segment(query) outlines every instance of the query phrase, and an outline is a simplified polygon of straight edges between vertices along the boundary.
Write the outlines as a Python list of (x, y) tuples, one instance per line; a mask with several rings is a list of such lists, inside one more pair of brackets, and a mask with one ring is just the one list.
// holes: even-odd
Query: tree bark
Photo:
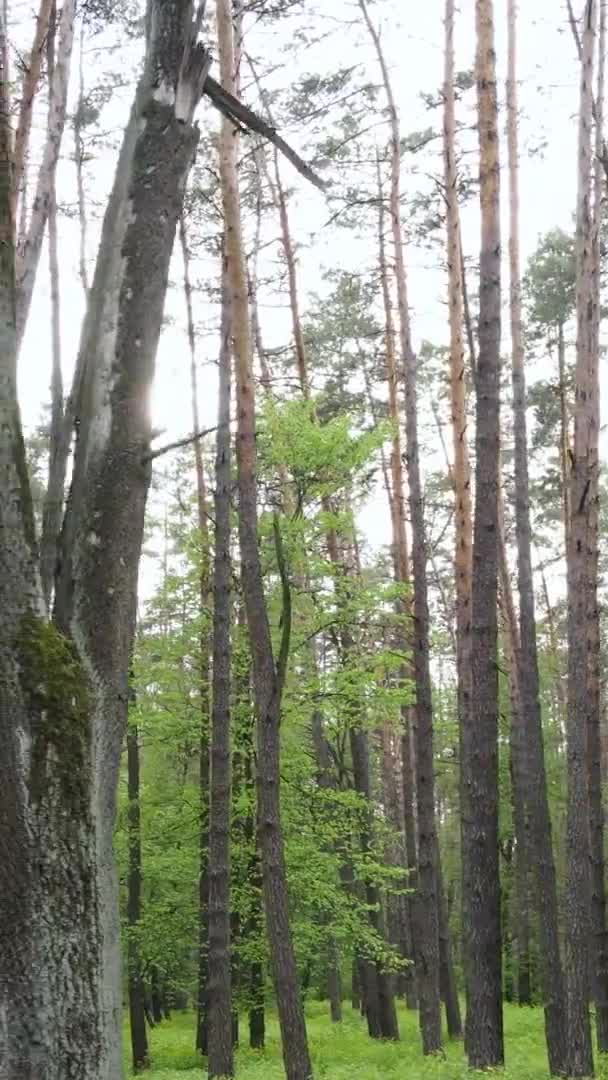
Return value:
[[(230, 897), (230, 823), (231, 789), (230, 726), (231, 642), (231, 563), (230, 548), (231, 526), (231, 444), (230, 421), (231, 379), (230, 315), (226, 272), (223, 267), (224, 293), (222, 303), (222, 335), (219, 366), (220, 374), (215, 479), (216, 486), (213, 602), (213, 695), (210, 764), (209, 871), (209, 942), (208, 965), (209, 1032), (208, 1059), (209, 1078), (232, 1077), (234, 1068), (231, 1024)], [(233, 139), (233, 134), (224, 126), (221, 137)]]
[[(21, 189), (27, 161), (31, 133), (34, 104), (39, 85), (50, 22), (56, 17), (56, 0), (41, 0), (36, 21), (36, 28), (28, 62), (26, 66), (21, 91), (21, 99), (14, 143), (12, 181), (12, 218), (16, 220), (18, 199)], [(49, 71), (49, 93), (52, 79)]]
[(500, 1067), (504, 1059), (502, 1014), (500, 889), (498, 847), (498, 710), (497, 623), (499, 448), (500, 401), (499, 388), (500, 352), (500, 238), (497, 98), (492, 0), (476, 0), (477, 57), (476, 64), (479, 123), (481, 224), (479, 348), (476, 375), (476, 401), (477, 407), (475, 512), (473, 553), (471, 683), (475, 687), (470, 714), (464, 718), (462, 745), (462, 783), (463, 929), (467, 1007), (465, 1046), (471, 1068)]
[(591, 197), (591, 138), (593, 83), (593, 59), (598, 5), (596, 0), (586, 0), (583, 17), (578, 156), (578, 183), (576, 237), (576, 290), (577, 328), (575, 429), (570, 481), (570, 529), (567, 564), (568, 608), (568, 705), (567, 738), (568, 788), (567, 821), (567, 874), (565, 900), (568, 1043), (568, 1076), (585, 1077), (593, 1075), (593, 1059), (589, 1011), (589, 945), (591, 929), (590, 909), (591, 891), (590, 887), (589, 784), (587, 757), (590, 708), (588, 677), (589, 577), (590, 565), (594, 559), (596, 538), (590, 528), (597, 481), (597, 437), (598, 361), (596, 343), (596, 292), (594, 277), (598, 270), (595, 257)]
[[(265, 910), (273, 976), (281, 1029), (284, 1065), (288, 1080), (309, 1080), (312, 1072), (289, 921), (289, 908), (280, 814), (279, 786), (280, 778), (280, 718), (283, 683), (288, 656), (290, 611), (283, 611), (284, 634), (279, 667), (275, 666), (257, 537), (257, 502), (254, 389), (251, 366), (250, 329), (246, 277), (242, 244), (240, 205), (237, 174), (237, 155), (238, 141), (231, 122), (225, 116), (226, 136), (222, 141), (221, 172), (229, 282), (233, 320), (233, 336), (237, 397), (237, 460), (239, 499), (239, 530), (243, 588), (252, 657), (253, 680), (258, 729), (258, 824), (262, 857)], [(228, 88), (234, 87), (234, 53), (231, 11), (228, 0), (220, 0), (217, 9), (218, 35), (222, 84)]]
[[(19, 552), (10, 587), (20, 592), (7, 607), (2, 629), (3, 688), (10, 680), (16, 707), (2, 713), (3, 771), (0, 817), (0, 904), (9, 912), (22, 884), (28, 882), (28, 897), (6, 944), (2, 941), (3, 969), (0, 1010), (5, 1019), (0, 1036), (0, 1054), (8, 1074), (58, 1080), (76, 1072), (84, 1079), (114, 1080), (121, 1075), (118, 916), (112, 849), (115, 797), (128, 697), (128, 669), (135, 615), (135, 592), (149, 470), (141, 463), (151, 441), (145, 403), (152, 376), (176, 220), (197, 136), (190, 120), (198, 97), (200, 68), (184, 21), (164, 5), (156, 13), (148, 43), (148, 59), (122, 149), (114, 188), (104, 224), (95, 286), (81, 341), (86, 376), (79, 404), (79, 435), (56, 594), (57, 628), (46, 623), (33, 555), (33, 534), (15, 392), (17, 340), (15, 281), (7, 266), (2, 283), (6, 345), (0, 398), (9, 418), (2, 425), (3, 452), (11, 454), (0, 496), (12, 505), (3, 511), (2, 562), (7, 571)], [(154, 98), (162, 77), (167, 87), (191, 90), (192, 108), (177, 117), (173, 102)], [(179, 74), (184, 52), (196, 62)], [(7, 828), (21, 840), (19, 850), (7, 836)], [(22, 632), (22, 659), (17, 661), (17, 643)], [(3, 244), (4, 255), (12, 262), (12, 248)], [(102, 316), (107, 332), (97, 333)]]
[(138, 937), (141, 917), (142, 864), (141, 841), (139, 736), (136, 724), (130, 724), (127, 729), (128, 791), (128, 830), (129, 852), (127, 916), (128, 924), (128, 984), (130, 1025), (133, 1071), (138, 1073), (149, 1066), (145, 1008), (145, 994), (142, 974), (139, 941)]
[[(528, 466), (528, 452), (519, 241), (519, 183), (516, 46), (516, 0), (508, 0), (508, 48), (507, 115), (510, 226), (509, 249), (510, 277), (510, 306), (514, 434), (515, 506), (518, 564), (520, 647), (514, 659), (518, 664), (518, 681), (523, 714), (521, 729), (523, 741), (519, 762), (529, 823), (531, 865), (535, 871), (536, 901), (539, 922), (541, 981), (545, 1010), (545, 1031), (551, 1076), (563, 1074), (566, 1063), (566, 1030), (564, 985), (559, 943), (557, 891), (552, 841), (552, 833), (545, 770), (537, 647)], [(518, 892), (525, 886), (518, 872)]]
[(601, 732), (601, 648), (600, 611), (598, 598), (599, 558), (599, 463), (600, 395), (599, 374), (600, 352), (600, 244), (605, 178), (602, 164), (604, 147), (603, 133), (606, 33), (606, 4), (599, 3), (599, 18), (597, 91), (595, 109), (594, 214), (593, 228), (594, 348), (593, 400), (590, 404), (592, 431), (591, 449), (596, 465), (592, 474), (589, 492), (588, 589), (588, 724), (587, 737), (590, 828), (591, 882), (591, 978), (595, 1011), (598, 1052), (608, 1052), (608, 937), (606, 925), (606, 900), (604, 868), (604, 821), (602, 791)]

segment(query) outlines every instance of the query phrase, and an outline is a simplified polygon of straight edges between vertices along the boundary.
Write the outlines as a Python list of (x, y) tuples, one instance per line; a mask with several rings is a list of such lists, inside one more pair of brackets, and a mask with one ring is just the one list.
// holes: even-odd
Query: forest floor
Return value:
[[(396, 1044), (377, 1042), (367, 1036), (364, 1024), (346, 1002), (342, 1025), (331, 1025), (325, 1004), (311, 1003), (307, 1008), (307, 1023), (316, 1080), (402, 1080), (404, 1076), (416, 1080), (470, 1080), (471, 1074), (466, 1067), (461, 1043), (446, 1044), (446, 1059), (422, 1059), (416, 1016), (400, 1008), (401, 1042)], [(505, 1006), (505, 1020), (507, 1067), (502, 1076), (507, 1080), (547, 1080), (547, 1072), (542, 1010)], [(193, 1051), (194, 1017), (190, 1014), (176, 1014), (151, 1032), (152, 1070), (144, 1074), (147, 1080), (185, 1080), (196, 1071), (201, 1074), (201, 1059)], [(236, 1080), (284, 1080), (276, 1018), (269, 1016), (266, 1052), (252, 1052), (245, 1047), (237, 1052)], [(608, 1080), (608, 1063), (604, 1063), (598, 1075)]]

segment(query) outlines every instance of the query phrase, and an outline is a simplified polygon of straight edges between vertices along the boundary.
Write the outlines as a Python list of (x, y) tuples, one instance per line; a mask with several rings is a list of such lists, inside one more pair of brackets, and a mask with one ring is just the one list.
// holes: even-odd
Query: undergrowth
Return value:
[[(344, 1003), (344, 1019), (341, 1025), (331, 1025), (325, 1004), (313, 1003), (307, 1007), (307, 1024), (316, 1080), (471, 1080), (472, 1074), (466, 1066), (461, 1043), (446, 1043), (445, 1059), (424, 1059), (421, 1053), (416, 1017), (401, 1007), (399, 1018), (402, 1041), (396, 1044), (374, 1041), (367, 1036), (364, 1023), (348, 1004)], [(547, 1080), (547, 1072), (542, 1009), (523, 1009), (509, 1005), (505, 1007), (506, 1069), (496, 1074), (507, 1080)], [(206, 1075), (203, 1060), (193, 1051), (194, 1019), (193, 1014), (176, 1014), (150, 1033), (152, 1068), (144, 1074), (146, 1080), (185, 1080)], [(267, 1049), (263, 1052), (252, 1052), (244, 1045), (236, 1054), (236, 1080), (284, 1080), (276, 1016), (267, 1018)], [(603, 1080), (608, 1080), (608, 1062), (600, 1062), (597, 1075)], [(241, 1029), (242, 1042), (247, 1042), (246, 1022)], [(125, 1061), (128, 1049), (128, 1032), (125, 1032)]]

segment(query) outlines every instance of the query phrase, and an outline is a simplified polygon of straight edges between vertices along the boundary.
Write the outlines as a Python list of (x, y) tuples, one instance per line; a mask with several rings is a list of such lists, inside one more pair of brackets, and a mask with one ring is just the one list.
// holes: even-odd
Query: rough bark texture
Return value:
[[(589, 707), (587, 739), (589, 788), (591, 877), (591, 975), (595, 1014), (598, 1051), (608, 1052), (608, 935), (606, 925), (606, 904), (604, 854), (604, 821), (602, 792), (601, 733), (601, 641), (598, 591), (599, 523), (599, 470), (597, 466), (592, 473), (589, 492), (588, 589), (588, 617), (589, 653), (588, 686)], [(594, 106), (595, 133), (593, 250), (594, 298), (594, 365), (592, 411), (592, 454), (598, 463), (600, 418), (600, 393), (599, 374), (600, 350), (600, 241), (605, 180), (602, 162), (604, 149), (603, 134), (606, 34), (606, 4), (599, 3), (599, 16), (597, 92)]]
[[(246, 277), (241, 236), (240, 202), (237, 175), (237, 139), (229, 119), (223, 118), (228, 131), (222, 143), (221, 170), (230, 297), (232, 311), (237, 403), (237, 455), (239, 502), (239, 529), (243, 587), (252, 658), (253, 679), (258, 731), (258, 825), (262, 858), (265, 911), (274, 984), (280, 1021), (285, 1069), (288, 1080), (308, 1080), (312, 1073), (290, 929), (288, 896), (280, 817), (280, 716), (283, 673), (275, 667), (257, 538), (257, 502), (254, 387), (251, 365), (250, 332)], [(231, 11), (228, 0), (219, 0), (217, 13), (221, 76), (224, 87), (234, 87), (234, 53)], [(284, 611), (284, 620), (289, 620), (289, 613)]]
[[(559, 945), (557, 892), (550, 817), (545, 771), (537, 647), (528, 466), (528, 452), (519, 241), (519, 182), (516, 41), (516, 0), (508, 0), (508, 50), (507, 115), (510, 228), (509, 246), (514, 438), (515, 503), (520, 627), (520, 647), (514, 658), (518, 665), (518, 680), (522, 713), (521, 742), (518, 763), (529, 821), (530, 862), (535, 874), (535, 890), (539, 927), (541, 985), (545, 1008), (545, 1030), (551, 1075), (563, 1074), (566, 1061), (564, 984)], [(518, 895), (525, 886), (518, 873)]]
[(500, 400), (499, 393), (500, 346), (500, 235), (497, 97), (492, 0), (476, 0), (477, 53), (476, 64), (479, 124), (481, 225), (479, 345), (476, 379), (477, 428), (476, 433), (476, 481), (473, 559), (472, 619), (472, 684), (475, 688), (470, 713), (463, 718), (461, 812), (463, 871), (463, 932), (467, 1009), (465, 1042), (470, 1066), (481, 1068), (501, 1066), (503, 1059), (500, 890), (498, 848), (498, 705), (497, 624), (499, 449)]
[[(226, 273), (223, 268), (224, 288), (219, 369), (220, 374), (215, 476), (215, 531), (213, 597), (213, 688), (210, 765), (209, 870), (209, 924), (208, 983), (209, 1017), (208, 1065), (209, 1078), (233, 1076), (233, 1044), (231, 1026), (230, 826), (231, 788), (230, 728), (231, 642), (231, 565), (230, 548), (231, 526), (231, 444), (230, 421), (231, 379), (230, 314)], [(224, 127), (222, 138), (234, 138), (233, 134)]]
[(142, 867), (141, 839), (139, 734), (136, 725), (130, 724), (127, 730), (128, 808), (128, 843), (129, 857), (127, 911), (128, 931), (128, 987), (130, 1028), (133, 1071), (138, 1072), (149, 1066), (145, 1008), (145, 991), (142, 975), (138, 934), (141, 915)]
[(597, 20), (597, 0), (586, 0), (583, 17), (578, 156), (578, 184), (576, 238), (576, 289), (577, 329), (575, 425), (570, 482), (570, 504), (571, 514), (567, 566), (568, 606), (568, 704), (567, 737), (568, 789), (567, 824), (567, 875), (565, 895), (568, 1073), (572, 1077), (586, 1077), (594, 1074), (589, 1010), (590, 875), (589, 802), (587, 752), (590, 705), (588, 678), (588, 639), (589, 569), (595, 553), (589, 527), (597, 475), (597, 415), (598, 379), (595, 308), (597, 299), (594, 275), (597, 271), (593, 237), (591, 177), (591, 141), (594, 43)]
[[(115, 798), (128, 698), (128, 667), (133, 635), (137, 573), (149, 472), (145, 460), (150, 438), (147, 405), (176, 222), (197, 136), (191, 123), (192, 111), (176, 116), (175, 99), (184, 52), (192, 59), (187, 75), (193, 109), (200, 91), (200, 66), (191, 48), (187, 5), (152, 4), (147, 63), (120, 156), (115, 184), (105, 219), (93, 293), (81, 341), (85, 375), (78, 408), (79, 430), (56, 595), (57, 627), (44, 622), (36, 571), (32, 565), (32, 527), (15, 395), (16, 326), (14, 280), (7, 266), (2, 283), (3, 323), (13, 351), (2, 349), (4, 375), (0, 398), (7, 417), (2, 424), (3, 453), (7, 455), (0, 498), (8, 501), (1, 545), (2, 582), (11, 582), (12, 595), (2, 627), (3, 746), (2, 808), (0, 812), (0, 847), (4, 872), (0, 878), (0, 906), (10, 912), (25, 881), (29, 891), (16, 913), (11, 942), (2, 942), (3, 978), (0, 988), (0, 1056), (9, 1076), (114, 1080), (121, 1075), (118, 913), (112, 850)], [(6, 836), (8, 828), (21, 841), (18, 850)], [(2, 244), (3, 258), (10, 258), (11, 246)], [(10, 925), (2, 915), (4, 934)]]

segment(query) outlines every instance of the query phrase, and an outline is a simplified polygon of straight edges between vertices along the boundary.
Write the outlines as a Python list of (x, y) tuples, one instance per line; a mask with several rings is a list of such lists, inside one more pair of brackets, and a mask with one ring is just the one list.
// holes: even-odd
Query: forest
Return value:
[(482, 1072), (512, 1080), (608, 1077), (608, 941), (605, 834), (608, 774), (606, 536), (605, 290), (608, 267), (608, 126), (604, 119), (608, 0), (432, 0), (420, 6), (385, 0), (5, 0), (0, 3), (0, 1080), (123, 1080), (127, 1077), (285, 1080), (457, 1080)]

